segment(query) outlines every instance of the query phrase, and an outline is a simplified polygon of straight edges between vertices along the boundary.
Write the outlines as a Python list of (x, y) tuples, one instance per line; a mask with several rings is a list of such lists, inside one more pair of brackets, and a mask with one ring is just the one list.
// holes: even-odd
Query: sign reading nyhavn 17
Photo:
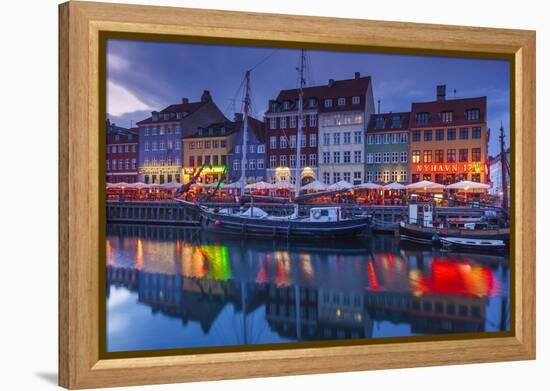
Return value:
[(415, 168), (417, 172), (429, 172), (452, 173), (480, 173), (482, 170), (482, 163), (478, 162), (466, 162), (462, 163), (443, 163), (421, 164), (415, 164)]

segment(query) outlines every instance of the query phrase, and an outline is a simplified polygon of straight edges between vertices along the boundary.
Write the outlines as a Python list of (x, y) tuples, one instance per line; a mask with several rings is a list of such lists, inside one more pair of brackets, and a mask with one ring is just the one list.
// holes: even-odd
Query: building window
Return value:
[(323, 175), (323, 183), (327, 185), (330, 184), (330, 173), (326, 172), (324, 172)]
[(276, 119), (277, 118), (274, 117), (270, 118), (270, 129), (276, 129)]
[(466, 119), (470, 121), (474, 121), (479, 120), (480, 116), (480, 110), (478, 109), (468, 109), (470, 110), (466, 110)]
[(330, 145), (330, 133), (326, 132), (324, 133), (323, 134), (323, 145)]
[(110, 161), (108, 160), (106, 160), (106, 170), (109, 171), (110, 171)]
[(374, 160), (374, 156), (373, 153), (367, 153), (367, 164), (372, 164)]
[(383, 155), (383, 163), (389, 163), (390, 161), (390, 153), (388, 152), (384, 152)]
[(313, 114), (314, 115), (310, 115), (310, 127), (314, 127), (317, 126), (317, 116)]
[(227, 146), (227, 140), (220, 140), (220, 148), (226, 148)]
[(397, 171), (391, 171), (391, 180), (392, 182), (396, 182), (397, 180)]
[(451, 111), (445, 111), (440, 113), (442, 122), (448, 123), (453, 121), (453, 112)]
[(276, 137), (277, 136), (271, 136), (270, 139), (270, 149), (275, 149), (277, 148)]
[(240, 170), (240, 161), (239, 159), (235, 159), (233, 162), (233, 170), (237, 171)]
[(330, 164), (330, 152), (323, 152), (323, 164)]
[(254, 159), (250, 159), (248, 163), (248, 168), (252, 170), (256, 169), (256, 160)]
[(402, 127), (402, 120), (400, 115), (393, 115), (392, 118), (392, 128), (397, 129)]
[(382, 136), (380, 135), (376, 135), (375, 138), (375, 144), (380, 145), (378, 144), (382, 144)]
[(276, 156), (270, 156), (270, 167), (271, 169), (275, 169), (276, 167), (276, 158), (277, 160)]
[(420, 131), (418, 130), (416, 130), (412, 132), (412, 141), (415, 142), (419, 142), (420, 140)]
[(452, 163), (452, 162), (456, 162), (456, 149), (448, 149), (447, 152), (447, 162)]
[(459, 149), (459, 162), (467, 162), (468, 160), (468, 149), (466, 148), (462, 149)]
[(399, 159), (399, 155), (398, 152), (392, 152), (391, 155), (391, 162), (394, 163), (398, 163)]
[(339, 132), (335, 132), (334, 134), (333, 132), (333, 144), (335, 145), (339, 145), (340, 143), (340, 134)]
[(444, 139), (444, 130), (442, 129), (437, 129), (435, 135), (436, 140), (439, 141), (443, 141)]
[(408, 175), (407, 171), (401, 171), (400, 174), (400, 182), (407, 182), (408, 180)]
[(240, 145), (236, 145), (235, 148), (235, 154), (240, 154), (241, 152), (241, 147)]
[(355, 133), (354, 131), (354, 143), (357, 144), (361, 144), (362, 142), (362, 133), (360, 131), (356, 131)]
[(150, 150), (150, 146), (148, 142), (145, 142), (144, 145), (144, 149), (145, 151), (149, 151)]
[(257, 168), (260, 169), (264, 169), (264, 160), (262, 159), (258, 159), (257, 162)]
[(351, 155), (350, 151), (344, 151), (343, 154), (343, 163), (350, 163), (351, 161)]
[(116, 171), (117, 169), (117, 160), (114, 160), (113, 158), (112, 163), (112, 170)]
[(391, 143), (394, 144), (398, 144), (399, 142), (399, 134), (395, 133), (393, 135), (392, 133), (391, 139)]
[(407, 144), (408, 142), (408, 134), (406, 133), (401, 133), (400, 136), (400, 142), (403, 144)]
[(408, 159), (407, 152), (405, 151), (403, 152), (401, 152), (400, 157), (400, 162), (403, 163), (407, 163), (407, 157)]
[(481, 149), (479, 148), (472, 148), (472, 161), (475, 162), (480, 162), (481, 160)]
[(301, 147), (306, 147), (306, 136), (307, 136), (306, 134), (302, 134), (301, 137)]
[(375, 127), (377, 129), (384, 129), (385, 127), (385, 118), (382, 116), (378, 116), (377, 118), (376, 116), (376, 120)]
[(265, 145), (261, 144), (262, 145), (258, 145), (257, 153), (258, 152), (260, 154), (265, 153)]
[(443, 163), (444, 161), (444, 150), (440, 149), (436, 150), (435, 151), (435, 163)]
[(343, 175), (343, 180), (349, 183), (351, 182), (351, 173), (349, 172), (344, 172)]
[(285, 155), (281, 155), (279, 158), (280, 162), (280, 166), (285, 167), (287, 166), (287, 156)]
[(178, 150), (182, 149), (181, 148), (181, 141), (176, 141), (175, 145), (175, 149)]
[(390, 144), (391, 139), (391, 135), (388, 133), (389, 134), (384, 134), (383, 137), (383, 143), (386, 144)]
[(305, 167), (306, 165), (306, 156), (307, 155), (304, 154), (300, 155), (300, 163), (301, 167)]
[(352, 99), (352, 104), (354, 104), (355, 105), (360, 103), (360, 97), (358, 96), (353, 96)]
[(333, 175), (333, 183), (336, 183), (340, 181), (341, 179), (340, 173), (338, 172), (334, 172)]
[(281, 117), (280, 120), (280, 127), (284, 129), (285, 127), (286, 129), (287, 125), (286, 117)]
[(372, 182), (373, 180), (373, 173), (370, 171), (369, 170), (366, 174), (366, 181), (368, 182)]
[(345, 97), (341, 97), (339, 98), (338, 99), (338, 106), (342, 106), (345, 105), (346, 100)]
[(296, 135), (291, 135), (290, 138), (290, 148), (296, 148)]
[(456, 140), (456, 129), (452, 128), (447, 130), (447, 140)]
[(475, 127), (473, 128), (472, 129), (472, 139), (480, 139), (481, 137), (481, 128), (479, 127)]
[(324, 106), (327, 108), (332, 107), (332, 99), (325, 99), (324, 102)]
[(383, 182), (387, 183), (388, 181), (389, 183), (390, 177), (390, 172), (386, 170), (383, 173)]
[(382, 162), (382, 154), (378, 152), (374, 154), (374, 162), (378, 164)]
[(372, 135), (368, 135), (367, 138), (367, 143), (368, 145), (372, 145), (374, 142), (374, 137)]
[(416, 183), (420, 181), (420, 175), (418, 174), (412, 174), (412, 183)]
[(280, 136), (279, 139), (279, 145), (281, 149), (287, 148), (287, 140), (285, 136)]
[(473, 173), (471, 177), (471, 180), (474, 182), (479, 182), (477, 183), (481, 182), (481, 174), (477, 173)]
[(424, 133), (424, 141), (432, 141), (432, 135), (433, 137), (432, 130), (425, 130)]
[(290, 128), (296, 128), (296, 116), (291, 116), (290, 119)]
[(464, 140), (467, 139), (468, 139), (469, 131), (469, 129), (467, 128), (460, 128), (460, 139)]
[(416, 120), (418, 124), (427, 124), (429, 120), (429, 113), (425, 112), (421, 112), (423, 113), (417, 113), (416, 116)]
[(145, 136), (149, 136), (150, 135), (150, 131), (148, 127), (145, 127), (144, 130), (144, 134)]
[(251, 153), (255, 153), (256, 151), (256, 145), (250, 145), (249, 148), (249, 152)]
[(412, 163), (420, 163), (420, 151), (416, 150), (414, 151), (412, 151)]
[(361, 163), (362, 157), (362, 151), (354, 151), (354, 163)]
[(423, 162), (426, 163), (431, 163), (432, 161), (432, 150), (425, 150), (423, 153)]
[(290, 155), (289, 161), (290, 165), (290, 168), (295, 168), (296, 166), (296, 156), (294, 155)]
[(346, 145), (351, 143), (351, 132), (344, 132), (343, 135), (344, 135), (343, 140)]
[(317, 165), (317, 155), (315, 154), (310, 154), (309, 157), (309, 166), (312, 167), (316, 167)]
[(340, 163), (340, 152), (333, 152), (333, 163), (338, 164)]

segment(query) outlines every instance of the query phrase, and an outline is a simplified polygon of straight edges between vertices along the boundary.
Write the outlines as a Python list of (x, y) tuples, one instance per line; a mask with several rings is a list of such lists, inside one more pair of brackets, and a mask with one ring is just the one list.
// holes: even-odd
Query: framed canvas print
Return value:
[(69, 388), (82, 388), (530, 359), (535, 357), (535, 32), (527, 31), (79, 2), (60, 4), (60, 353), (60, 385)]

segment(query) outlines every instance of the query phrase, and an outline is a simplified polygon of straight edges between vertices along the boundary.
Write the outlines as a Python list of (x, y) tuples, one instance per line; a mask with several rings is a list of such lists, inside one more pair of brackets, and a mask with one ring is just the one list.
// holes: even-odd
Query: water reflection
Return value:
[(309, 243), (289, 243), (255, 239), (239, 240), (206, 236), (195, 230), (179, 228), (126, 225), (108, 225), (107, 252), (107, 351), (117, 351), (273, 343), (295, 341), (381, 337), (507, 330), (509, 326), (508, 312), (509, 272), (507, 258), (494, 256), (438, 253), (430, 249), (400, 248), (391, 236), (378, 236), (368, 241)]

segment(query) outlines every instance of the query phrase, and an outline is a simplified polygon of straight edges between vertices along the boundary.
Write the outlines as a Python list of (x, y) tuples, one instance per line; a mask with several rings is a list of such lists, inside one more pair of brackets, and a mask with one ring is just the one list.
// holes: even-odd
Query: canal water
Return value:
[(509, 331), (510, 277), (508, 256), (448, 253), (429, 248), (405, 246), (390, 235), (377, 235), (368, 239), (333, 242), (329, 241), (304, 243), (254, 239), (217, 237), (189, 228), (158, 226), (107, 224), (107, 352), (282, 343), (286, 342), (374, 338), (459, 333)]

